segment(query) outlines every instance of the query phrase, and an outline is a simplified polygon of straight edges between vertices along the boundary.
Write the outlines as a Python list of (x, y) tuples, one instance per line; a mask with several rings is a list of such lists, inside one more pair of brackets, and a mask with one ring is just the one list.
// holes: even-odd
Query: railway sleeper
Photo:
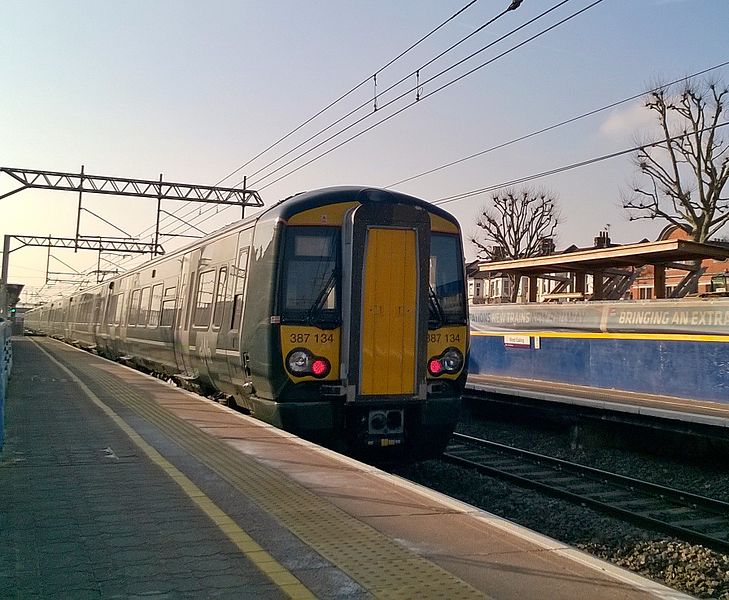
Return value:
[(671, 525), (680, 527), (684, 527), (692, 529), (699, 529), (707, 526), (720, 524), (726, 526), (727, 522), (727, 518), (720, 516), (710, 517), (699, 519), (690, 519), (679, 521), (672, 521)]
[[(680, 516), (695, 512), (693, 508), (682, 506), (675, 507), (660, 510), (660, 516), (665, 517), (667, 514), (669, 517), (676, 516)], [(635, 512), (640, 516), (650, 517), (653, 518), (657, 518), (658, 513), (654, 510), (644, 510), (646, 511)]]
[(651, 511), (661, 513), (672, 505), (663, 500), (664, 499), (649, 497), (644, 497), (634, 498), (624, 501), (618, 501), (610, 502), (611, 505), (620, 508), (636, 512), (636, 509), (641, 509), (647, 511)]

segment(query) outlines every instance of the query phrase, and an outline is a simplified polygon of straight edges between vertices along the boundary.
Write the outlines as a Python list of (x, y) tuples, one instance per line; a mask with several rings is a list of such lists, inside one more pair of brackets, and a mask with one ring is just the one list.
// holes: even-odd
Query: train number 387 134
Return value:
[(314, 334), (304, 333), (292, 333), (289, 337), (291, 343), (298, 344), (308, 343), (310, 340), (316, 343), (323, 343), (321, 344), (333, 343), (334, 339), (334, 333), (318, 333)]
[(429, 333), (428, 338), (429, 343), (438, 343), (442, 342), (451, 343), (456, 343), (461, 341), (461, 334), (457, 333)]

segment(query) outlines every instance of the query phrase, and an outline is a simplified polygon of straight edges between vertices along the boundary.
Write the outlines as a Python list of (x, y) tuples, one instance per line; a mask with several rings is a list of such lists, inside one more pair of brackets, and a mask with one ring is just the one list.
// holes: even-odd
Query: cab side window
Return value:
[(247, 274), (247, 269), (249, 253), (249, 247), (240, 249), (238, 257), (238, 261), (234, 271), (233, 308), (231, 326), (231, 330), (239, 330), (241, 321), (244, 299), (244, 293)]

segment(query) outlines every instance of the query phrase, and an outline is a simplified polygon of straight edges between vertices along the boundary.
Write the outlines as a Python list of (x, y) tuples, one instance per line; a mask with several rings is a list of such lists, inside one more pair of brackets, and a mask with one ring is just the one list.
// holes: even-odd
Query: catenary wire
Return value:
[[(545, 11), (463, 59), (459, 61), (420, 84), (425, 85), (499, 42), (555, 10), (571, 0), (564, 0), (560, 3)], [(603, 1), (604, 0), (595, 0), (593, 3), (569, 16), (548, 28), (515, 46), (460, 77), (456, 81), (476, 71), (480, 68), (495, 61), (514, 50), (575, 17)], [(352, 137), (286, 174), (260, 189), (264, 189), (337, 149), (352, 140), (411, 107), (417, 101), (410, 104)], [(371, 115), (367, 115), (351, 125), (278, 168), (251, 185), (255, 185), (295, 161), (319, 147), (323, 144), (346, 131)], [(414, 87), (397, 98), (387, 103), (382, 109), (412, 92)], [(207, 221), (215, 216), (214, 214), (196, 221), (197, 226)], [(425, 95), (422, 99), (430, 96), (447, 87), (450, 83), (436, 90)], [(176, 233), (189, 230), (180, 226), (169, 233)], [(202, 216), (212, 211), (212, 207), (199, 214)], [(503, 14), (509, 11), (513, 4)], [(189, 211), (185, 216), (189, 216)], [(220, 212), (224, 212), (227, 208)]]
[[(284, 141), (314, 120), (369, 82), (373, 76), (368, 76), (338, 98), (323, 108), (286, 134), (220, 180), (217, 185), (234, 175), (254, 161)], [(475, 4), (479, 0), (472, 0), (459, 10), (384, 65), (374, 72), (374, 76), (378, 75), (407, 54), (442, 28)], [(522, 0), (515, 0), (512, 4), (518, 6)]]
[(729, 65), (729, 60), (665, 84), (606, 105), (589, 111), (527, 134), (518, 137), (470, 155), (428, 170), (385, 186), (385, 190), (447, 168), (454, 166), (494, 151), (498, 150), (580, 120), (637, 99), (651, 93), (677, 84)]
[(433, 205), (441, 205), (476, 196), (492, 191), (513, 186), (567, 171), (601, 162), (642, 150), (655, 147), (668, 141), (673, 141), (710, 130), (713, 126), (715, 130), (729, 125), (729, 121), (703, 128), (695, 132), (687, 132), (672, 137), (622, 150), (544, 171), (497, 184), (446, 197), (433, 201)]
[[(512, 184), (547, 176), (553, 174), (582, 166), (584, 166), (626, 154), (641, 148), (651, 147), (650, 145), (640, 146), (601, 157), (594, 158), (587, 161), (584, 161), (549, 171), (529, 176), (525, 178), (521, 178), (512, 182), (507, 182), (472, 192), (466, 193), (473, 195)], [(637, 98), (639, 95), (627, 99), (590, 112), (549, 127), (539, 131), (506, 143), (505, 145), (531, 137), (540, 133), (551, 130), (559, 126), (570, 123), (574, 121), (607, 109), (627, 101)], [(413, 177), (391, 185), (393, 186), (429, 173), (462, 161), (473, 157), (468, 157), (457, 162), (444, 165), (435, 169)], [(460, 197), (452, 197), (441, 199), (435, 203), (445, 203), (458, 200), (463, 198)], [(696, 76), (706, 72), (726, 65), (728, 63), (723, 63), (695, 74), (689, 77)], [(473, 156), (477, 156), (497, 148), (492, 148)], [(722, 128), (726, 123), (720, 125)], [(682, 78), (680, 81), (687, 78)], [(209, 217), (203, 220), (208, 220)], [(502, 145), (498, 147), (504, 147)]]
[[(512, 3), (509, 7), (490, 19), (446, 49), (441, 52), (382, 91), (378, 93), (377, 97), (385, 95), (462, 44), (495, 22), (519, 5)], [(372, 100), (368, 99), (349, 112), (325, 127), (321, 129), (280, 156), (249, 175), (253, 177), (280, 161), (311, 141), (315, 139), (371, 104)], [(381, 106), (343, 130), (339, 131), (334, 137), (342, 133), (370, 116), (375, 112), (384, 108), (412, 92), (422, 85), (432, 80), (431, 79), (408, 90), (401, 95)], [(491, 46), (490, 44), (463, 60), (467, 60)], [(564, 0), (547, 12), (551, 11), (572, 0)], [(522, 28), (531, 23), (537, 18), (524, 24)], [(308, 151), (312, 151), (321, 145), (321, 143)], [(305, 153), (294, 159), (294, 161), (306, 154)], [(538, 19), (548, 13), (542, 13)], [(514, 33), (520, 29), (516, 29), (509, 34)], [(333, 138), (329, 137), (324, 143)], [(455, 63), (456, 67), (462, 63)], [(442, 75), (445, 71), (438, 74)]]
[[(242, 165), (218, 181), (215, 185), (218, 185), (270, 150), (275, 147), (341, 101), (353, 93), (372, 79), (372, 75), (368, 77), (298, 126)], [(395, 63), (450, 22), (455, 19), (476, 3), (479, 0), (472, 0), (425, 35), (412, 44), (398, 55), (390, 60), (376, 71), (374, 76), (378, 75)], [(513, 0), (506, 12), (518, 8), (523, 0)], [(151, 226), (138, 233), (137, 238), (153, 230)], [(184, 205), (171, 214), (175, 215), (185, 209)], [(194, 208), (182, 217), (187, 217), (196, 212)], [(162, 223), (168, 221), (168, 217), (163, 217)], [(235, 185), (241, 185), (242, 181)]]
[[(263, 186), (258, 188), (261, 190), (265, 189), (343, 146), (422, 101), (440, 92), (461, 80), (473, 74), (482, 68), (496, 61), (583, 13), (604, 1), (605, 0), (595, 0), (594, 2), (512, 47), (430, 92), (399, 109), (395, 112), (341, 142)], [(259, 180), (256, 185), (276, 172), (312, 151), (363, 120), (361, 119), (298, 157), (273, 171)], [(424, 83), (429, 82), (463, 62), (462, 61), (432, 77)], [(407, 94), (403, 94), (391, 103), (401, 98)], [(465, 61), (472, 57), (466, 57)]]

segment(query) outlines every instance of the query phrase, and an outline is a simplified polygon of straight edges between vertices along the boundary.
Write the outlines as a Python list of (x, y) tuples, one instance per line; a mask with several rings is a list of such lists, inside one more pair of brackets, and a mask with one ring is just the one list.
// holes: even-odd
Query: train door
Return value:
[(363, 270), (360, 353), (360, 394), (369, 395), (413, 394), (415, 385), (416, 313), (417, 252), (415, 231), (411, 229), (391, 229), (379, 227), (368, 228)]
[(190, 354), (190, 345), (195, 342), (191, 340), (190, 331), (190, 316), (192, 300), (195, 288), (195, 279), (194, 275), (201, 251), (197, 250), (191, 255), (186, 255), (181, 258), (179, 285), (178, 302), (176, 313), (174, 342), (175, 360), (179, 373), (184, 377), (195, 377)]
[(427, 336), (427, 306), (421, 308), (419, 298), (427, 298), (427, 259), (429, 255), (429, 219), (424, 208), (404, 205), (383, 206), (374, 202), (361, 205), (351, 213), (344, 229), (344, 272), (350, 275), (345, 279), (343, 357), (348, 357), (346, 384), (348, 402), (400, 399), (406, 402), (426, 397), (425, 375)]
[(250, 392), (250, 375), (247, 371), (247, 364), (245, 358), (241, 355), (240, 342), (242, 321), (244, 312), (246, 283), (247, 283), (250, 248), (252, 241), (252, 228), (239, 233), (235, 262), (231, 265), (226, 290), (226, 301), (230, 309), (224, 326), (227, 331), (224, 336), (225, 340), (225, 350), (229, 381), (245, 405), (244, 399)]
[(213, 366), (212, 356), (216, 349), (214, 341), (214, 336), (210, 329), (215, 297), (217, 268), (213, 266), (209, 267), (201, 266), (196, 278), (195, 286), (191, 298), (192, 299), (190, 321), (190, 357), (193, 368), (198, 377), (205, 383), (211, 383), (211, 370)]
[(101, 346), (103, 343), (101, 336), (103, 329), (103, 322), (104, 310), (107, 298), (107, 288), (103, 288), (95, 294), (93, 299), (94, 307), (90, 325), (90, 331), (91, 343), (96, 347)]

